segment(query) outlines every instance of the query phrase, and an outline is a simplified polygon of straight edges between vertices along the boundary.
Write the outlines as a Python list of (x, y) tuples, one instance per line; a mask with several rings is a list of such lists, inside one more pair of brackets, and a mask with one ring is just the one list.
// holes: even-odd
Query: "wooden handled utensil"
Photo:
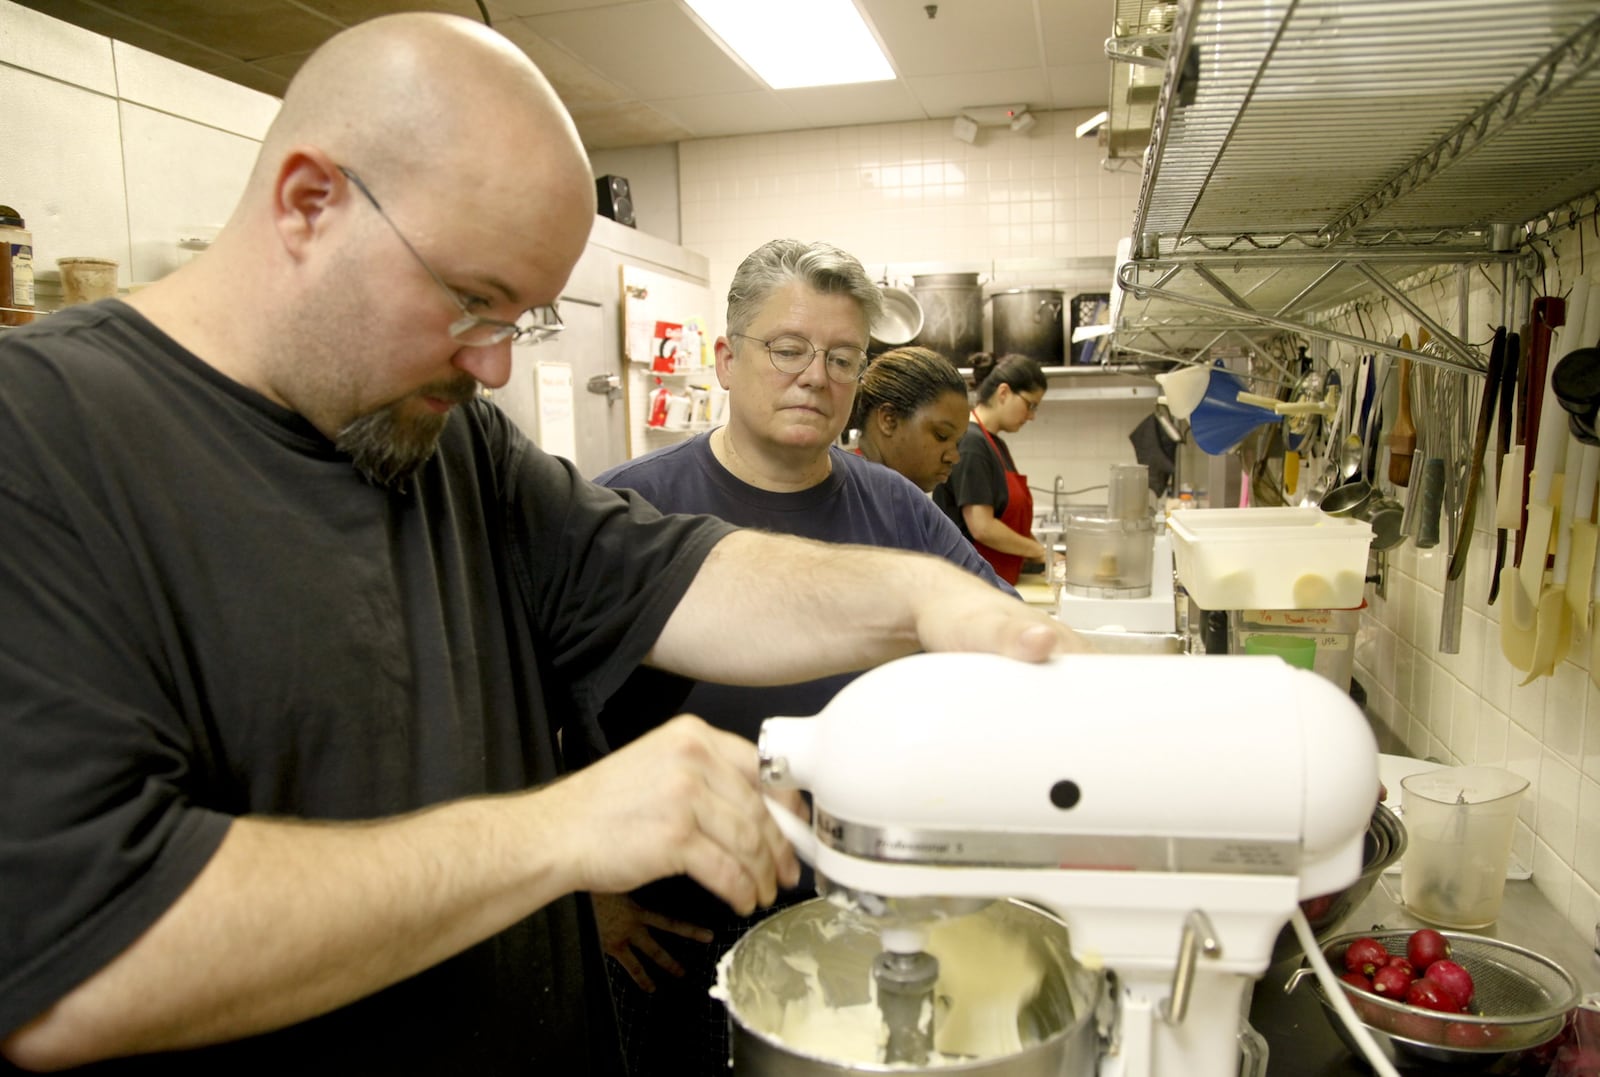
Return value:
[[(1398, 411), (1390, 436), (1389, 480), (1395, 485), (1403, 487), (1409, 484), (1417, 437), (1411, 411), (1411, 360), (1402, 356), (1400, 361)], [(1411, 342), (1408, 334), (1401, 337), (1400, 348), (1406, 351), (1411, 351)]]

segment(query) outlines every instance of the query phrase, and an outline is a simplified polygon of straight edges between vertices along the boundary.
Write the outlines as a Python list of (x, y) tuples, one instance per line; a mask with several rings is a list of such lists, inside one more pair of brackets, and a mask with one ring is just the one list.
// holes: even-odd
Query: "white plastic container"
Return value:
[(1176, 575), (1195, 602), (1206, 610), (1267, 609), (1338, 609), (1358, 606), (1362, 602), (1367, 553), (1374, 531), (1365, 521), (1330, 516), (1315, 508), (1190, 509), (1169, 516)]

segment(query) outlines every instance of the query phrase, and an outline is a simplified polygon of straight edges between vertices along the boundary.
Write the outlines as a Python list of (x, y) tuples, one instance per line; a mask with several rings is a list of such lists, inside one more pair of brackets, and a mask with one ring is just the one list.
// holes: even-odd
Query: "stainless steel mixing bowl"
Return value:
[(763, 1002), (811, 990), (793, 962), (816, 961), (818, 986), (840, 1007), (870, 1000), (871, 963), (882, 947), (871, 922), (825, 899), (815, 899), (777, 913), (745, 933), (730, 953), (721, 979), (729, 1014), (733, 1073), (742, 1077), (817, 1077), (825, 1075), (940, 1073), (994, 1077), (1089, 1077), (1095, 1070), (1096, 1032), (1092, 1012), (1102, 980), (1072, 959), (1065, 923), (1032, 905), (1014, 900), (995, 901), (971, 916), (987, 917), (1006, 930), (1020, 930), (1046, 970), (1039, 994), (1017, 1016), (1023, 1049), (1004, 1056), (951, 1062), (922, 1070), (914, 1067), (822, 1057), (794, 1048), (776, 1035), (772, 1022), (780, 1010)]

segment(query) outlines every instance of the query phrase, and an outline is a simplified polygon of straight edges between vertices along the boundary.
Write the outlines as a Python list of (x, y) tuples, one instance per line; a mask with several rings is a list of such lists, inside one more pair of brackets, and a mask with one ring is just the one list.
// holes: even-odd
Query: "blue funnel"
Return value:
[(1238, 401), (1238, 393), (1249, 391), (1246, 385), (1237, 375), (1213, 368), (1205, 395), (1189, 417), (1190, 430), (1196, 444), (1209, 455), (1222, 455), (1232, 450), (1255, 429), (1267, 423), (1280, 422), (1283, 418), (1272, 410)]

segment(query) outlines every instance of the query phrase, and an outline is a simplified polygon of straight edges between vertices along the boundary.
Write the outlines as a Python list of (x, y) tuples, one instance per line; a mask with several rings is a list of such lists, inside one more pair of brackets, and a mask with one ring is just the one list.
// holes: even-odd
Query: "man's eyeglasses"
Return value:
[(535, 345), (559, 333), (565, 327), (554, 304), (532, 308), (524, 313), (515, 324), (473, 314), (459, 292), (446, 283), (400, 231), (362, 180), (352, 170), (338, 165), (340, 171), (365, 197), (409, 252), (461, 312), (461, 317), (452, 322), (448, 331), (450, 336), (459, 343), (471, 347), (486, 347), (509, 341), (523, 340)]
[(852, 346), (840, 346), (830, 349), (816, 349), (808, 339), (795, 335), (781, 335), (766, 341), (744, 334), (732, 333), (729, 337), (742, 337), (762, 345), (767, 351), (772, 365), (781, 372), (787, 374), (799, 374), (808, 368), (818, 354), (824, 354), (826, 374), (832, 381), (843, 384), (852, 384), (859, 381), (868, 364), (867, 352)]

